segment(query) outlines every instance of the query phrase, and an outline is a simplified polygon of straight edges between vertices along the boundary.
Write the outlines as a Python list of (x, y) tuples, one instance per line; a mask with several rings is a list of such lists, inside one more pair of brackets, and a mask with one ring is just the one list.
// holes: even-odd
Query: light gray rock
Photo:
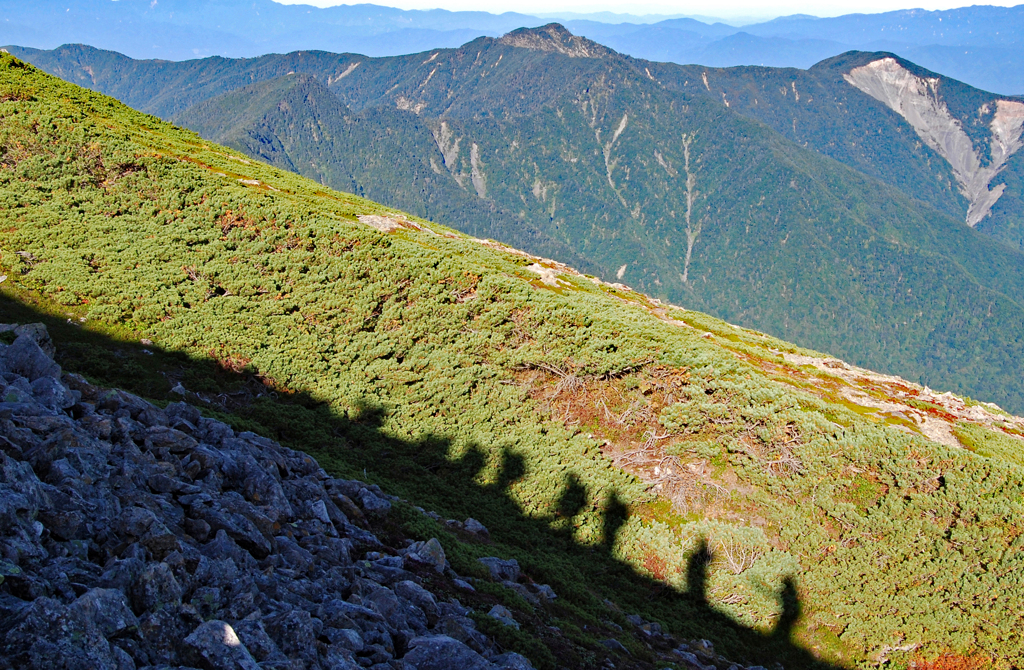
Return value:
[(613, 638), (609, 638), (598, 642), (603, 646), (611, 650), (627, 655), (631, 655), (628, 649), (619, 641)]
[(483, 538), (489, 537), (489, 531), (484, 525), (475, 519), (469, 517), (463, 524), (465, 531), (473, 535)]
[(541, 599), (547, 601), (552, 601), (557, 599), (557, 595), (551, 586), (546, 584), (531, 584), (527, 587)]
[(183, 654), (186, 661), (203, 670), (260, 670), (259, 666), (239, 638), (232, 627), (224, 621), (212, 620), (202, 624), (185, 639)]

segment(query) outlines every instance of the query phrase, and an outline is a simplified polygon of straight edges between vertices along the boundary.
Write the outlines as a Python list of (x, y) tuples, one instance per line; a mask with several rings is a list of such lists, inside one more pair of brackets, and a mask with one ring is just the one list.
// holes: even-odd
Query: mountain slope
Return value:
[(851, 53), (821, 62), (808, 71), (759, 68), (710, 69), (693, 66), (654, 65), (652, 70), (665, 85), (704, 94), (765, 123), (792, 140), (902, 189), (906, 194), (949, 213), (1017, 248), (1024, 247), (1021, 224), (1024, 219), (1022, 200), (1024, 156), (1021, 152), (1024, 101), (984, 92), (927, 70), (887, 53)]
[[(998, 402), (1014, 409), (1024, 406), (1019, 383), (1024, 296), (1024, 256), (963, 224), (969, 206), (951, 166), (898, 115), (845, 81), (844, 74), (874, 58), (856, 55), (806, 72), (759, 69), (713, 70), (634, 61), (553, 26), (514, 33), (500, 40), (480, 39), (457, 49), (386, 59), (308, 52), (240, 61), (210, 59), (179, 64), (124, 60), (113, 54), (80, 48), (25, 54), (56, 74), (113, 92), (144, 110), (168, 116), (241, 150), (310, 177), (458, 227), (476, 236), (501, 239), (666, 298), (845, 357), (854, 362)], [(1018, 153), (999, 177), (1009, 184), (980, 228), (1011, 240), (1019, 224), (1014, 172), (1022, 163)], [(949, 82), (942, 87), (961, 117), (993, 97)], [(966, 126), (982, 148), (985, 126)]]
[[(565, 266), (415, 219), (251, 160), (0, 54), (0, 237), (6, 296), (53, 311), (52, 323), (79, 343), (64, 365), (161, 400), (184, 394), (203, 409), (312, 453), (333, 473), (356, 473), (450, 518), (475, 517), (491, 529), (494, 544), (465, 548), (451, 560), (466, 575), (482, 554), (517, 558), (530, 578), (555, 586), (556, 605), (532, 609), (516, 592), (494, 586), (488, 593), (536, 615), (518, 635), (506, 630), (498, 639), (545, 667), (652, 666), (657, 657), (647, 638), (621, 635), (631, 657), (599, 642), (635, 611), (677, 633), (708, 639), (735, 657), (809, 667), (814, 656), (842, 663), (950, 659), (1009, 667), (1024, 659), (1021, 575), (1021, 449), (1024, 419), (862, 370), (578, 274)], [(98, 344), (93, 332), (115, 332), (118, 341)], [(406, 533), (437, 533), (411, 521)]]

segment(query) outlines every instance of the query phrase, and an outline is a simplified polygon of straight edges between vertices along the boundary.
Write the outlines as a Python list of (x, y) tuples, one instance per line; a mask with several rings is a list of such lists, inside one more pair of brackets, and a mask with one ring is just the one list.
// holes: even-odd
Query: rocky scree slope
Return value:
[[(438, 670), (532, 670), (526, 657), (506, 651), (476, 628), (470, 609), (449, 594), (454, 590), (471, 599), (476, 589), (452, 570), (437, 539), (413, 543), (382, 527), (396, 498), (359, 481), (330, 478), (311, 458), (250, 432), (238, 432), (181, 401), (161, 408), (127, 392), (93, 386), (76, 374), (62, 374), (46, 326), (0, 324), (0, 331), (18, 335), (11, 346), (0, 344), (0, 625), (0, 668), (121, 670), (175, 666), (214, 670), (271, 668)], [(697, 669), (741, 667), (715, 655), (706, 640), (680, 645), (654, 625), (634, 616), (637, 629), (668, 651), (666, 660)], [(558, 598), (549, 585), (521, 584), (518, 562), (491, 557), (480, 559), (493, 578), (537, 605)], [(517, 629), (513, 611), (495, 604), (487, 615)], [(486, 536), (487, 528), (471, 518), (465, 524), (447, 521), (469, 533)], [(604, 641), (610, 650), (626, 650), (617, 640)]]

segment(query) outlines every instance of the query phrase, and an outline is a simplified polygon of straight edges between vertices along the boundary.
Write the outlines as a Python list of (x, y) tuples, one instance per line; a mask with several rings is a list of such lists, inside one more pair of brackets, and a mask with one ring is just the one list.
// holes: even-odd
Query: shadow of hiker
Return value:
[(707, 574), (714, 557), (706, 541), (702, 539), (693, 553), (689, 556), (687, 567), (687, 594), (691, 600), (700, 605), (707, 606), (708, 601), (707, 594)]
[(554, 518), (552, 522), (553, 527), (571, 539), (575, 531), (575, 519), (585, 509), (587, 502), (587, 489), (578, 476), (574, 473), (570, 473), (563, 478), (563, 489), (555, 508)]
[[(566, 474), (559, 491), (526, 493), (548, 497), (555, 503), (549, 516), (531, 516), (522, 510), (517, 484), (529, 473), (525, 457), (507, 448), (489, 450), (474, 444), (453, 458), (451, 438), (430, 434), (402, 440), (384, 428), (389, 416), (384, 406), (372, 398), (352, 402), (349, 413), (338, 411), (302, 392), (275, 398), (255, 392), (227, 405), (215, 404), (220, 391), (252, 386), (254, 375), (224, 369), (215, 362), (108, 338), (2, 298), (3, 320), (46, 323), (58, 345), (59, 361), (68, 372), (83, 372), (102, 385), (122, 387), (155, 400), (177, 400), (165, 378), (184, 372), (206, 381), (210, 390), (188, 399), (206, 412), (216, 412), (236, 424), (313, 454), (332, 475), (361, 478), (451, 518), (476, 517), (491, 529), (492, 544), (456, 548), (446, 539), (454, 562), (463, 551), (461, 569), (470, 569), (481, 552), (519, 560), (527, 579), (552, 584), (560, 597), (551, 606), (551, 615), (587, 629), (585, 635), (572, 638), (548, 628), (550, 620), (536, 618), (528, 637), (553, 659), (552, 663), (538, 661), (538, 667), (597, 668), (611, 658), (618, 668), (654, 669), (653, 651), (660, 644), (637, 629), (622, 633), (595, 621), (606, 620), (629, 626), (623, 614), (637, 614), (660, 623), (678, 639), (707, 639), (734, 661), (767, 665), (780, 660), (788, 670), (809, 667), (829, 668), (796, 643), (793, 635), (801, 610), (795, 585), (790, 581), (782, 586), (782, 615), (776, 628), (768, 634), (745, 627), (714, 608), (708, 596), (708, 571), (711, 554), (705, 545), (691, 556), (686, 570), (688, 589), (681, 592), (649, 576), (618, 557), (616, 541), (630, 515), (629, 503), (614, 490), (605, 497), (599, 520), (601, 537), (589, 544), (576, 540), (571, 525), (591, 500), (587, 484), (575, 473)], [(592, 643), (596, 638), (633, 636), (630, 656)], [(118, 365), (125, 359), (151, 368), (122, 370)], [(488, 484), (483, 476), (494, 462), (497, 468)]]
[(772, 638), (778, 642), (793, 642), (793, 631), (802, 614), (802, 608), (793, 578), (787, 576), (783, 581), (783, 587), (779, 598), (782, 610), (780, 617), (772, 633)]
[(602, 529), (602, 546), (606, 552), (613, 552), (619, 533), (627, 521), (629, 510), (628, 506), (621, 498), (617, 492), (612, 492), (607, 496), (603, 510)]

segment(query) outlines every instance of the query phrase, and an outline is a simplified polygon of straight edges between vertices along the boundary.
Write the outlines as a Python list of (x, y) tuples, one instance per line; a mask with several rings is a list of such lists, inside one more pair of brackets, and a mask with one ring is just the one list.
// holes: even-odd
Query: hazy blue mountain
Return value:
[[(181, 60), (205, 56), (248, 57), (301, 50), (321, 50), (379, 56), (415, 53), (433, 48), (456, 47), (478, 36), (499, 36), (516, 28), (541, 25), (548, 19), (518, 13), (456, 12), (441, 10), (411, 11), (366, 4), (321, 8), (301, 5), (281, 5), (269, 0), (124, 0), (113, 2), (86, 0), (34, 0), (30, 3), (0, 0), (0, 43), (47, 49), (68, 43), (84, 43), (141, 58)], [(649, 60), (717, 66), (758, 65), (805, 68), (821, 60), (850, 50), (887, 51), (980, 88), (1003, 94), (1024, 93), (1024, 5), (1014, 8), (979, 6), (940, 11), (910, 10), (826, 18), (798, 15), (735, 28), (712, 19), (676, 18), (650, 23), (623, 13), (617, 23), (614, 17), (569, 14), (564, 22), (570, 30), (632, 56)]]

